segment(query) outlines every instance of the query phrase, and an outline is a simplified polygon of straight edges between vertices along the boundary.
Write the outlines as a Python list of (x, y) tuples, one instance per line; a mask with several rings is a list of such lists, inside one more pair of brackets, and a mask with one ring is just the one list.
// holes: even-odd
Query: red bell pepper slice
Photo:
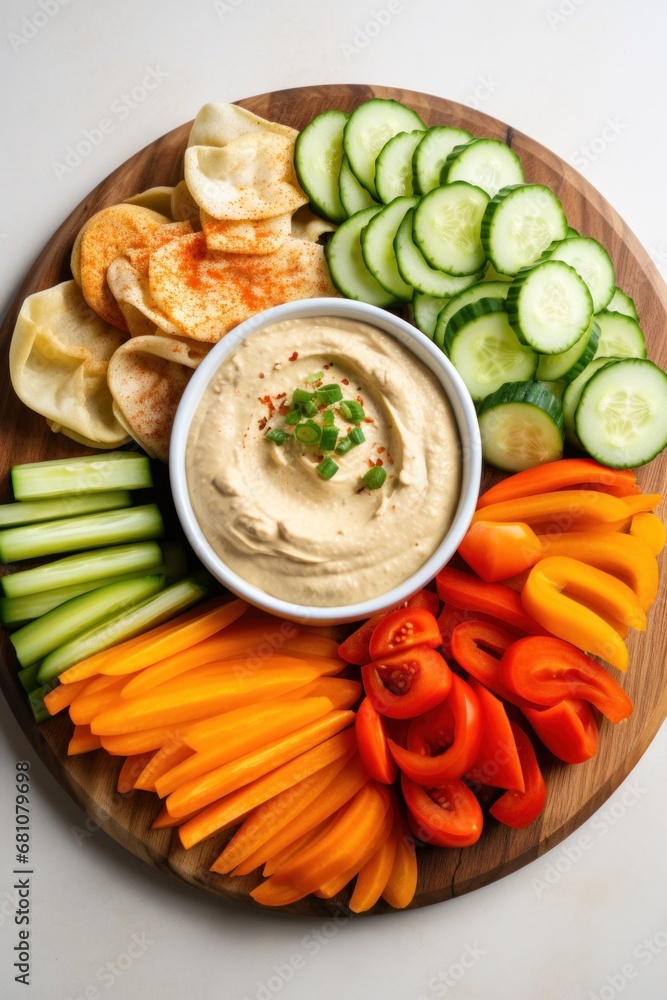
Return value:
[(593, 757), (597, 751), (598, 743), (598, 729), (592, 709), (586, 701), (572, 698), (564, 700), (550, 707), (523, 706), (523, 711), (526, 718), (541, 741), (556, 757), (570, 764), (581, 763)]
[(500, 664), (502, 656), (517, 640), (515, 635), (506, 628), (478, 620), (471, 620), (458, 624), (452, 634), (451, 645), (453, 658), (464, 670), (487, 688), (510, 703), (523, 707), (524, 700), (503, 682), (500, 676)]
[[(338, 654), (345, 662), (362, 665), (371, 661), (372, 657), (370, 653), (370, 639), (375, 629), (391, 612), (386, 612), (374, 616), (366, 621), (339, 645)], [(410, 608), (423, 608), (435, 616), (438, 612), (440, 602), (437, 593), (423, 589), (407, 601), (406, 606)]]
[(450, 669), (445, 659), (431, 647), (423, 645), (410, 648), (404, 652), (391, 655), (363, 666), (361, 670), (362, 680), (366, 694), (372, 702), (377, 712), (392, 718), (414, 718), (432, 709), (443, 701), (449, 694), (452, 678)]
[(401, 781), (403, 794), (406, 802), (411, 829), (418, 839), (428, 844), (445, 847), (465, 847), (474, 844), (481, 836), (483, 825), (483, 816), (480, 804), (474, 794), (463, 781), (457, 780), (426, 788), (403, 775)]
[(533, 566), (543, 556), (543, 547), (533, 529), (527, 524), (520, 522), (488, 522), (480, 520), (471, 525), (459, 546), (458, 552), (478, 576), (488, 583), (506, 580)]
[(435, 616), (425, 608), (401, 608), (389, 614), (377, 625), (372, 634), (369, 647), (371, 660), (376, 661), (384, 657), (399, 653), (418, 645), (425, 645), (434, 648), (440, 645), (441, 639)]
[(518, 629), (514, 629), (499, 620), (481, 612), (469, 611), (445, 604), (437, 620), (441, 638), (441, 646), (444, 654), (447, 659), (453, 658), (451, 643), (453, 631), (461, 623), (472, 620), (477, 621), (487, 622), (511, 632), (516, 639), (526, 634)]
[(500, 822), (515, 829), (522, 829), (532, 823), (542, 812), (546, 803), (547, 789), (531, 741), (523, 730), (513, 722), (510, 722), (521, 764), (525, 787), (525, 792), (510, 790), (504, 793), (490, 808), (490, 813)]
[(562, 459), (523, 471), (502, 480), (479, 497), (477, 509), (483, 508), (491, 504), (571, 487), (595, 484), (598, 489), (618, 497), (629, 496), (640, 493), (633, 470), (616, 470), (603, 466), (591, 459), (579, 458), (575, 459)]
[(408, 731), (408, 746), (405, 750), (389, 738), (390, 750), (399, 767), (411, 780), (421, 784), (438, 785), (458, 779), (468, 772), (473, 765), (479, 751), (482, 733), (482, 715), (479, 701), (469, 684), (456, 675), (451, 674), (451, 690), (446, 701), (431, 711), (412, 721)]
[(525, 790), (521, 765), (509, 719), (503, 703), (479, 682), (473, 679), (470, 686), (479, 699), (483, 721), (481, 743), (476, 760), (467, 777), (483, 786), (487, 785), (508, 789)]
[(383, 718), (375, 709), (370, 699), (366, 697), (362, 701), (356, 713), (355, 724), (358, 751), (362, 761), (372, 778), (384, 784), (392, 784), (397, 775), (397, 766), (389, 750)]
[(565, 699), (577, 698), (590, 702), (614, 724), (631, 716), (633, 708), (632, 702), (626, 693), (604, 668), (572, 644), (555, 637), (535, 637), (529, 636), (513, 643), (504, 653), (500, 666), (500, 677), (503, 683), (520, 697), (539, 705), (551, 706)]
[(482, 612), (502, 621), (530, 635), (545, 635), (545, 630), (525, 612), (519, 595), (509, 588), (498, 583), (488, 583), (471, 574), (465, 573), (447, 566), (435, 577), (439, 596), (447, 603), (459, 608)]

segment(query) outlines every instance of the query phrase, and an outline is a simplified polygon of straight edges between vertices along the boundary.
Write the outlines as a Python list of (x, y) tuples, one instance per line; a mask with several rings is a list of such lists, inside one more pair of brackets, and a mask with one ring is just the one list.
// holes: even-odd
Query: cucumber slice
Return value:
[(46, 522), (57, 519), (85, 514), (126, 508), (132, 505), (131, 492), (124, 490), (108, 492), (67, 496), (50, 499), (27, 501), (0, 505), (0, 527), (4, 528)]
[(358, 212), (345, 221), (336, 231), (325, 249), (326, 257), (332, 281), (339, 292), (349, 298), (369, 303), (382, 308), (396, 303), (396, 298), (385, 290), (370, 272), (364, 262), (361, 245), (361, 232), (371, 220), (382, 210), (379, 205)]
[(61, 519), (43, 524), (23, 526), (0, 531), (0, 561), (8, 563), (26, 559), (107, 545), (119, 544), (163, 537), (164, 529), (162, 517), (156, 503), (121, 510)]
[(454, 296), (446, 303), (438, 317), (434, 336), (434, 340), (438, 347), (444, 350), (449, 321), (461, 308), (484, 298), (490, 298), (504, 300), (507, 295), (510, 285), (507, 280), (501, 281), (480, 281)]
[(561, 402), (567, 383), (561, 380), (557, 381), (539, 380), (541, 385), (542, 385), (552, 393), (559, 402)]
[(343, 111), (331, 110), (318, 115), (297, 137), (294, 152), (294, 164), (299, 183), (309, 198), (313, 212), (334, 223), (341, 223), (348, 217), (340, 199), (338, 183), (343, 153), (343, 131), (350, 116)]
[(163, 554), (159, 544), (153, 540), (142, 543), (109, 547), (53, 561), (38, 567), (9, 574), (2, 578), (2, 587), (7, 598), (16, 598), (65, 587), (137, 573), (145, 574), (155, 570), (163, 562)]
[(581, 234), (577, 230), (570, 226), (567, 226), (566, 239), (574, 238), (579, 236)]
[(592, 360), (596, 351), (600, 335), (600, 328), (596, 322), (592, 321), (591, 325), (582, 338), (578, 341), (567, 351), (561, 354), (540, 356), (536, 376), (538, 380), (547, 382), (558, 381), (568, 383), (578, 377)]
[(398, 269), (394, 245), (396, 234), (408, 211), (413, 208), (417, 201), (415, 197), (397, 197), (371, 218), (368, 223), (361, 232), (361, 250), (365, 265), (376, 280), (391, 296), (402, 301), (411, 301), (414, 287), (403, 279)]
[(532, 379), (537, 367), (537, 356), (530, 347), (521, 344), (509, 323), (502, 299), (483, 298), (471, 304), (465, 306), (453, 315), (447, 325), (445, 347), (447, 354), (461, 376), (474, 401), (480, 401), (506, 383), (518, 377), (521, 381)]
[(10, 637), (20, 664), (24, 667), (34, 664), (59, 646), (96, 625), (144, 601), (164, 588), (166, 579), (159, 574), (123, 582), (113, 582), (70, 600), (13, 633)]
[(636, 320), (621, 313), (604, 311), (597, 314), (595, 318), (600, 327), (601, 333), (595, 357), (624, 357), (645, 359), (647, 355), (645, 340), (641, 328)]
[(420, 331), (433, 340), (439, 313), (449, 301), (449, 297), (434, 297), (415, 290), (411, 305), (413, 323)]
[(423, 129), (410, 132), (401, 132), (388, 141), (378, 155), (375, 168), (375, 182), (379, 200), (386, 204), (398, 197), (409, 197), (413, 195), (413, 183), (412, 158), (415, 150), (424, 134)]
[(509, 283), (513, 280), (513, 276), (503, 274), (497, 271), (490, 262), (487, 262), (482, 279), (481, 280), (485, 282), (494, 282), (501, 281)]
[(419, 249), (414, 245), (413, 234), (414, 209), (410, 209), (406, 214), (397, 232), (394, 242), (394, 248), (398, 269), (404, 281), (425, 295), (441, 298), (453, 296), (480, 280), (480, 272), (473, 276), (455, 277), (433, 268), (427, 263)]
[(153, 483), (149, 459), (145, 455), (127, 451), (92, 455), (71, 459), (62, 459), (14, 466), (11, 471), (11, 478), (14, 495), (17, 500), (29, 500), (63, 496), (68, 494), (97, 493), (123, 489), (130, 490), (151, 487)]
[(57, 648), (43, 660), (38, 675), (40, 683), (52, 680), (69, 667), (94, 654), (140, 634), (168, 620), (200, 600), (207, 594), (207, 587), (201, 581), (188, 578), (167, 588), (140, 604), (96, 626)]
[(610, 312), (617, 312), (629, 316), (638, 322), (639, 319), (635, 304), (632, 298), (619, 288), (617, 286), (612, 298), (606, 308)]
[(462, 181), (458, 181), (433, 190), (422, 198), (415, 209), (413, 223), (413, 240), (430, 266), (455, 276), (476, 274), (486, 264), (480, 236), (481, 221), (488, 203), (488, 195), (479, 188)]
[(651, 361), (633, 357), (609, 362), (592, 375), (585, 386), (575, 413), (575, 431), (585, 450), (600, 463), (615, 468), (634, 468), (648, 463), (667, 446), (667, 374)]
[(571, 445), (580, 450), (584, 450), (576, 434), (575, 425), (575, 412), (584, 389), (589, 379), (603, 366), (616, 359), (604, 357), (590, 361), (581, 373), (567, 385), (562, 397), (561, 403), (563, 411), (566, 438)]
[(549, 260), (561, 260), (573, 267), (586, 284), (590, 292), (595, 314), (605, 309), (613, 297), (615, 289), (615, 280), (613, 264), (606, 250), (593, 238), (577, 236), (560, 241), (549, 255)]
[(360, 211), (378, 204), (370, 194), (359, 182), (352, 172), (347, 157), (343, 155), (339, 177), (339, 198), (348, 218)]
[(464, 130), (446, 126), (436, 126), (427, 130), (414, 152), (413, 161), (414, 189), (416, 193), (423, 195), (440, 186), (440, 178), (443, 167), (448, 155), (455, 146), (464, 144), (473, 138), (472, 134)]
[(593, 304), (588, 287), (574, 268), (563, 261), (550, 259), (541, 263), (522, 268), (511, 284), (506, 301), (506, 307), (510, 323), (521, 341), (542, 354), (549, 355), (560, 355), (569, 350), (582, 339), (589, 329), (593, 318)]
[(554, 394), (538, 382), (526, 381), (505, 384), (481, 403), (478, 412), (483, 457), (488, 463), (501, 470), (514, 473), (560, 459), (563, 452), (563, 414), (559, 403)]
[(441, 183), (451, 183), (455, 181), (465, 181), (482, 189), (492, 198), (500, 189), (509, 185), (523, 184), (525, 179), (523, 168), (517, 155), (503, 141), (487, 138), (476, 138), (463, 145), (454, 147), (447, 157), (441, 173)]
[(486, 255), (498, 272), (515, 276), (521, 268), (537, 261), (541, 254), (556, 240), (564, 240), (567, 230), (567, 222), (560, 202), (548, 187), (536, 183), (502, 188), (488, 204), (483, 217), (481, 229), (481, 239)]
[(391, 138), (401, 132), (410, 132), (414, 130), (425, 131), (426, 127), (416, 112), (394, 100), (374, 98), (357, 107), (350, 117), (345, 127), (343, 141), (344, 150), (352, 170), (357, 179), (375, 199), (379, 196), (375, 183), (376, 160), (381, 150)]

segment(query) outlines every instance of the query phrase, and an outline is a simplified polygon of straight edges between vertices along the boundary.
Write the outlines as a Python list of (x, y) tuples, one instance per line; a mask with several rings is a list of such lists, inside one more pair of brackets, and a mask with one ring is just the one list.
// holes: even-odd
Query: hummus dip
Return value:
[[(207, 540), (226, 565), (247, 582), (276, 597), (301, 605), (321, 607), (343, 606), (380, 596), (407, 579), (433, 554), (450, 528), (459, 499), (461, 475), (460, 443), (455, 420), (444, 390), (434, 374), (394, 337), (370, 325), (341, 318), (317, 317), (278, 322), (251, 334), (225, 359), (205, 390), (192, 421), (186, 449), (187, 485), (194, 513)], [(280, 445), (264, 438), (269, 429), (295, 430), (284, 423), (295, 389), (316, 390), (318, 385), (339, 384), (345, 398), (361, 403), (364, 415), (359, 425), (366, 439), (345, 454), (328, 453), (340, 468), (327, 480), (316, 470), (325, 455), (315, 446), (291, 438)], [(367, 489), (361, 479), (373, 465), (385, 469), (387, 476), (381, 488)], [(335, 404), (331, 406), (340, 439), (355, 427)], [(308, 378), (321, 372), (319, 383)]]

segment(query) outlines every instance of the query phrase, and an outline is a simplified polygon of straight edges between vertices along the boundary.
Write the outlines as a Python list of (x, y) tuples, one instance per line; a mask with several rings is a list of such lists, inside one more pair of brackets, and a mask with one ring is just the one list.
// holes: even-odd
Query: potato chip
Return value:
[(171, 210), (172, 204), (172, 199), (174, 188), (171, 186), (162, 185), (149, 188), (124, 200), (124, 204), (131, 204), (141, 206), (157, 212), (162, 215), (168, 218), (173, 218)]
[(266, 219), (238, 221), (234, 220), (217, 220), (201, 209), (201, 222), (207, 246), (209, 250), (249, 254), (263, 254), (275, 252), (291, 234), (292, 216), (288, 213)]
[(114, 448), (128, 441), (127, 433), (113, 415), (112, 399), (107, 383), (108, 362), (125, 338), (120, 331), (103, 320), (87, 305), (77, 284), (71, 280), (30, 295), (23, 303), (10, 344), (9, 365), (12, 383), (19, 398), (28, 406), (45, 417), (52, 428), (89, 447)]
[(262, 219), (293, 212), (309, 200), (298, 184), (293, 162), (293, 141), (285, 136), (262, 132), (253, 132), (239, 137), (221, 148), (210, 146), (193, 146), (186, 150), (184, 162), (185, 179), (189, 190), (199, 207), (215, 218), (241, 220)]
[(218, 253), (207, 249), (204, 234), (196, 233), (171, 241), (152, 255), (149, 268), (149, 285), (154, 301), (166, 316), (190, 338), (207, 342), (216, 342), (237, 324), (269, 307), (289, 301), (338, 294), (331, 282), (322, 247), (315, 243), (297, 240), (290, 236), (275, 254), (249, 255)]
[(298, 132), (288, 126), (266, 120), (237, 105), (225, 103), (207, 103), (199, 111), (194, 121), (188, 140), (188, 146), (204, 145), (220, 147), (250, 132), (269, 132), (296, 139)]
[(121, 346), (114, 354), (108, 368), (108, 384), (114, 400), (114, 411), (118, 420), (138, 443), (153, 457), (167, 461), (172, 426), (178, 404), (193, 371), (208, 353), (210, 346), (182, 338), (171, 338), (160, 336), (135, 337)]
[(173, 189), (171, 203), (171, 215), (174, 220), (190, 221), (194, 229), (201, 229), (200, 220), (200, 211), (199, 207), (194, 200), (187, 186), (185, 180), (181, 180)]
[(80, 263), (77, 269), (80, 273), (80, 283), (84, 298), (88, 304), (103, 319), (122, 330), (128, 330), (122, 313), (107, 284), (106, 277), (108, 265), (126, 249), (145, 245), (148, 235), (160, 226), (169, 223), (170, 219), (149, 209), (135, 205), (119, 204), (104, 209), (94, 215), (83, 227), (80, 243)]

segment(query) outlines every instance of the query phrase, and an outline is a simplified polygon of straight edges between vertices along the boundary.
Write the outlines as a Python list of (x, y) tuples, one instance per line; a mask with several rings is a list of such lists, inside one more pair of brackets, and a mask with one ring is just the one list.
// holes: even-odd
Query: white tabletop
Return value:
[[(86, 193), (138, 148), (193, 116), (201, 105), (299, 85), (341, 82), (375, 83), (412, 88), (473, 105), (529, 134), (575, 165), (614, 205), (665, 273), (667, 269), (667, 215), (664, 196), (667, 135), (663, 122), (665, 13), (659, 0), (631, 3), (627, 0), (376, 0), (282, 0), (142, 0), (11, 0), (0, 12), (0, 92), (3, 156), (0, 165), (0, 303), (4, 311), (42, 244)], [(237, 908), (177, 883), (134, 858), (93, 826), (47, 773), (0, 698), (0, 992), (6, 1000), (28, 996), (44, 1000), (106, 997), (217, 1000), (367, 1000), (434, 1000), (441, 997), (492, 1000), (659, 1000), (667, 994), (667, 728), (663, 728), (631, 775), (596, 815), (564, 842), (515, 874), (459, 899), (408, 913), (354, 920), (295, 918)], [(15, 879), (14, 763), (29, 760), (32, 778), (31, 816), (30, 989), (14, 980), (19, 931)], [(113, 125), (78, 163), (67, 152), (104, 120)]]

